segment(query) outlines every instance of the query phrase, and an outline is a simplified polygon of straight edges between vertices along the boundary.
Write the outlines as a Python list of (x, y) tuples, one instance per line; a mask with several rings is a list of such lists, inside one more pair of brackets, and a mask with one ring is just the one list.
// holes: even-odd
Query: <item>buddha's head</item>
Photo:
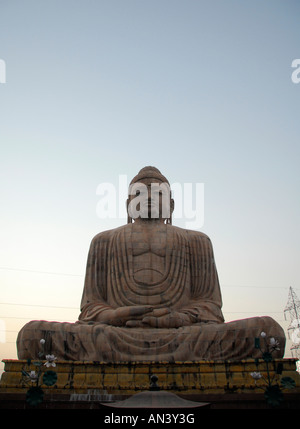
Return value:
[(156, 221), (158, 220), (163, 222), (172, 223), (172, 213), (174, 209), (174, 201), (171, 197), (171, 191), (169, 182), (156, 167), (148, 166), (141, 169), (138, 174), (134, 177), (130, 183), (127, 203), (128, 223), (130, 223), (134, 220), (139, 220)]

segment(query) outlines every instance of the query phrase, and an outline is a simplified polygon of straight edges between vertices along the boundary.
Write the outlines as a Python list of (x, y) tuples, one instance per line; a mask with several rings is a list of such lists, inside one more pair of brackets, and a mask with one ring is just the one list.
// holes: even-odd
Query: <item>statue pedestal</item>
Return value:
[[(137, 393), (149, 390), (151, 376), (155, 374), (158, 378), (157, 383), (161, 391), (171, 392), (181, 397), (189, 400), (210, 403), (212, 408), (265, 408), (264, 392), (261, 388), (267, 385), (262, 378), (255, 382), (250, 373), (258, 372), (267, 377), (266, 363), (262, 360), (242, 360), (238, 362), (223, 361), (175, 362), (133, 362), (108, 363), (80, 361), (58, 361), (55, 367), (46, 368), (43, 364), (43, 371), (52, 370), (57, 373), (57, 381), (52, 387), (41, 385), (44, 392), (44, 402), (38, 406), (69, 408), (88, 408), (99, 407), (103, 404), (123, 400)], [(29, 372), (38, 369), (32, 361), (29, 366), (26, 360), (4, 360), (5, 367), (0, 384), (0, 408), (5, 408), (5, 404), (10, 408), (26, 408), (25, 396), (32, 382), (25, 383), (22, 370)], [(289, 402), (289, 408), (296, 406), (300, 407), (300, 376), (296, 369), (296, 359), (278, 359), (269, 363), (270, 376), (274, 384), (279, 383), (281, 377), (289, 377), (294, 380), (296, 388), (283, 391), (285, 400)], [(281, 368), (281, 374), (277, 374), (278, 368)]]

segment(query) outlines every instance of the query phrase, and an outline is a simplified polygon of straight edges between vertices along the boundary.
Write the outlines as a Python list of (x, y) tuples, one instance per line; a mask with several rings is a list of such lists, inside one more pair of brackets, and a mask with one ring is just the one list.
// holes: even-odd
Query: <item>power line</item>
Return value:
[[(66, 309), (77, 310), (80, 308), (78, 307), (58, 306), (49, 305), (37, 304), (28, 304), (20, 303), (4, 302), (0, 302), (0, 305), (18, 306), (29, 307), (40, 307), (45, 308)], [(265, 313), (280, 314), (283, 312), (281, 311), (260, 311), (254, 310), (252, 311), (225, 311), (222, 313), (227, 314), (240, 314), (259, 313)], [(5, 318), (5, 315), (1, 317)]]
[(221, 289), (224, 287), (242, 288), (254, 288), (259, 289), (263, 288), (272, 289), (288, 289), (288, 287), (286, 286), (268, 286), (260, 285), (262, 286), (246, 285), (226, 285), (222, 284), (220, 285)]
[[(33, 320), (32, 316), (28, 317), (10, 316), (1, 316), (0, 320), (5, 320), (3, 319), (8, 320), (6, 319), (10, 320), (12, 319), (15, 320), (29, 320), (29, 321)], [(59, 319), (55, 318), (57, 322), (58, 321), (60, 320), (67, 321), (64, 319)]]
[(38, 304), (32, 304), (16, 303), (4, 302), (0, 302), (0, 305), (4, 305), (19, 306), (36, 307), (52, 308), (61, 309), (74, 309), (78, 310), (78, 307), (59, 306), (55, 306)]
[(28, 272), (33, 273), (37, 273), (50, 275), (69, 276), (78, 277), (82, 277), (84, 276), (79, 274), (63, 273), (53, 272), (34, 270), (24, 269), (16, 268), (4, 267), (0, 267), (1, 270), (15, 271)]
[[(34, 273), (50, 275), (65, 276), (80, 277), (84, 277), (84, 275), (82, 274), (75, 274), (69, 273), (55, 272), (36, 270), (8, 267), (0, 267), (0, 270), (15, 271)], [(263, 288), (272, 289), (288, 289), (288, 287), (286, 286), (269, 286), (259, 285), (261, 286), (253, 285), (241, 285), (225, 284), (221, 284), (221, 288), (250, 288), (259, 289)]]

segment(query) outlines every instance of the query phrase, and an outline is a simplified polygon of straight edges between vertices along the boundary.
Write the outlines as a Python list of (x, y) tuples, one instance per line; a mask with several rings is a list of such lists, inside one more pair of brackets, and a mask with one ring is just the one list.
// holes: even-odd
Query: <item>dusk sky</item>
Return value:
[[(31, 319), (77, 321), (90, 242), (97, 233), (126, 223), (125, 202), (127, 197), (124, 177), (130, 181), (144, 165), (155, 165), (182, 193), (177, 198), (179, 216), (173, 220), (174, 225), (189, 228), (189, 208), (196, 210), (201, 221), (194, 228), (206, 233), (212, 239), (223, 299), (223, 312), (226, 321), (269, 314), (287, 330), (284, 313), (290, 285), (300, 298), (299, 244), (300, 240), (300, 207), (299, 198), (300, 176), (300, 83), (292, 79), (293, 61), (300, 58), (300, 3), (296, 0), (209, 0), (51, 0), (0, 0), (0, 115), (1, 173), (0, 276), (0, 358), (16, 359), (16, 338), (18, 330)], [(111, 184), (116, 191), (116, 215), (105, 219), (99, 212), (99, 184)], [(190, 184), (190, 194), (183, 184)], [(287, 345), (286, 356), (291, 356)]]

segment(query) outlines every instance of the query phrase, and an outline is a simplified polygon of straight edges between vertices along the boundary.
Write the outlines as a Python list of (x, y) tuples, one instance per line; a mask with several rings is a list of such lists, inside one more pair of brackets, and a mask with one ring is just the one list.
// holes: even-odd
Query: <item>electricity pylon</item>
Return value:
[[(296, 358), (300, 360), (300, 301), (297, 296), (292, 287), (290, 287), (289, 290), (288, 301), (284, 311), (285, 319), (286, 321), (286, 313), (289, 313), (290, 323), (288, 330), (288, 336), (292, 341), (292, 345), (290, 349), (292, 354), (292, 357)], [(297, 366), (300, 370), (299, 360)]]

